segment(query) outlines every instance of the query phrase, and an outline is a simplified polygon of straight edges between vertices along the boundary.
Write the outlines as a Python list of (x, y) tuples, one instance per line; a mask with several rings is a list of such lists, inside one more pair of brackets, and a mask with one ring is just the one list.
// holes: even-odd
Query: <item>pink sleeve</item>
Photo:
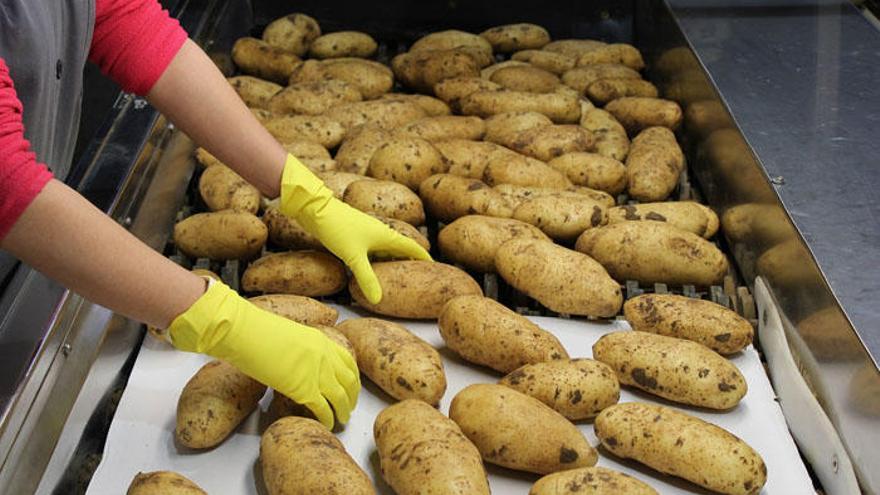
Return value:
[(168, 12), (162, 9), (157, 0), (97, 0), (95, 26), (90, 52), (89, 60), (97, 64), (103, 72), (120, 84), (124, 90), (141, 95), (147, 94), (168, 66), (188, 37), (177, 21), (169, 16)]
[(4, 60), (0, 57), (0, 239), (4, 238), (21, 215), (52, 177), (52, 175), (45, 166), (36, 162), (36, 156), (30, 149), (30, 144), (24, 137), (24, 128), (22, 120), (22, 105), (17, 97), (12, 80)]

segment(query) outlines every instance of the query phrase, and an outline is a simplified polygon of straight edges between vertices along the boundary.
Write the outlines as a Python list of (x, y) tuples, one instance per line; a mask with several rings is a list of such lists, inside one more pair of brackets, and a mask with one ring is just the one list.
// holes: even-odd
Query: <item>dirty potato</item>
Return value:
[(421, 182), (432, 175), (445, 172), (447, 166), (439, 152), (425, 139), (414, 137), (395, 137), (388, 140), (377, 149), (371, 158), (368, 173), (372, 177), (382, 180), (398, 182), (412, 189), (417, 189)]
[(410, 51), (415, 52), (429, 50), (447, 50), (465, 47), (474, 49), (491, 57), (492, 53), (492, 45), (486, 40), (477, 35), (458, 30), (445, 30), (431, 33), (419, 39), (410, 47)]
[(628, 300), (624, 305), (624, 314), (633, 330), (652, 333), (690, 340), (701, 344), (721, 354), (733, 354), (748, 346), (753, 341), (754, 329), (749, 322), (734, 311), (714, 302), (670, 294), (645, 294)]
[(470, 116), (457, 116), (447, 115), (445, 116), (428, 117), (411, 122), (396, 131), (397, 135), (420, 138), (432, 142), (456, 139), (477, 140), (482, 139), (485, 132), (485, 123), (481, 118)]
[(615, 43), (606, 45), (584, 53), (578, 58), (577, 66), (586, 66), (594, 64), (610, 63), (621, 64), (638, 71), (646, 67), (640, 51), (631, 45), (622, 43)]
[(583, 152), (571, 152), (559, 156), (547, 162), (549, 166), (564, 174), (574, 185), (583, 186), (598, 190), (604, 191), (612, 195), (616, 195), (622, 192), (626, 187), (626, 167), (618, 160), (597, 153)]
[(293, 250), (302, 250), (307, 249), (322, 250), (323, 246), (319, 240), (307, 232), (302, 227), (296, 220), (283, 214), (277, 208), (272, 207), (267, 208), (263, 216), (263, 220), (268, 230), (268, 238), (274, 245), (283, 248)]
[[(508, 241), (497, 250), (495, 263), (497, 270), (504, 280), (553, 311), (569, 314), (599, 317), (611, 317), (617, 314), (623, 302), (620, 287), (598, 262), (589, 257), (546, 241), (519, 238)], [(565, 291), (560, 291), (559, 287), (566, 287)]]
[(301, 57), (306, 54), (311, 43), (321, 35), (321, 28), (315, 19), (307, 15), (299, 13), (294, 13), (273, 21), (263, 30), (262, 39), (268, 44)]
[(609, 209), (609, 223), (618, 223), (626, 221), (653, 221), (664, 222), (683, 230), (693, 233), (707, 239), (712, 237), (717, 232), (719, 225), (718, 216), (709, 208), (704, 205), (691, 201), (670, 201), (668, 202), (642, 203), (620, 206)]
[(681, 174), (685, 168), (684, 156), (672, 132), (664, 127), (651, 127), (642, 131), (633, 141), (626, 161), (628, 189), (630, 196), (642, 202), (651, 202), (662, 201), (668, 198), (677, 185)]
[(267, 311), (308, 326), (331, 326), (335, 324), (338, 318), (338, 311), (312, 298), (288, 294), (271, 294), (249, 298), (249, 302)]
[(314, 297), (332, 295), (344, 288), (347, 281), (345, 269), (341, 261), (327, 253), (314, 251), (294, 251), (268, 254), (251, 263), (243, 274), (241, 284), (243, 290), (249, 292), (278, 293)]
[(206, 205), (211, 211), (230, 210), (241, 211), (256, 214), (260, 206), (261, 194), (259, 190), (245, 180), (234, 171), (221, 163), (205, 170), (199, 178), (199, 192)]
[(470, 270), (481, 272), (495, 272), (494, 260), (497, 250), (505, 242), (511, 239), (522, 237), (549, 241), (548, 237), (538, 228), (525, 222), (506, 218), (497, 218), (479, 215), (468, 215), (459, 218), (443, 228), (438, 235), (438, 241), (440, 250), (447, 259), (464, 266)]
[(447, 346), (469, 362), (489, 367), (505, 374), (525, 365), (569, 358), (567, 352), (555, 336), (494, 300), (476, 295), (455, 297), (444, 306), (438, 321), (440, 332)]
[(604, 108), (609, 112), (619, 121), (630, 134), (635, 134), (647, 128), (655, 126), (665, 127), (674, 131), (680, 126), (682, 119), (682, 110), (676, 102), (659, 98), (639, 97), (634, 97), (619, 98), (608, 103)]
[(134, 477), (127, 490), (126, 495), (208, 495), (199, 486), (187, 478), (177, 473), (169, 471), (157, 471), (153, 472), (140, 472)]
[(472, 93), (480, 91), (495, 91), (503, 89), (500, 85), (477, 76), (460, 76), (445, 79), (434, 85), (433, 90), (435, 95), (440, 99), (448, 104), (454, 110), (459, 111), (461, 100)]
[(525, 65), (504, 67), (494, 71), (488, 79), (510, 90), (537, 93), (548, 93), (552, 92), (561, 85), (560, 78), (551, 72), (527, 64)]
[(573, 68), (563, 73), (561, 77), (563, 84), (575, 90), (582, 95), (586, 94), (588, 88), (595, 82), (602, 79), (620, 79), (641, 80), (641, 75), (636, 71), (630, 68), (620, 64), (597, 64)]
[(626, 474), (602, 467), (594, 466), (563, 471), (544, 476), (535, 483), (530, 490), (529, 495), (616, 495), (620, 494), (633, 495), (659, 495), (656, 491), (648, 485)]
[(607, 208), (614, 205), (614, 198), (607, 193), (580, 186), (573, 186), (563, 190), (528, 186), (519, 186), (508, 184), (502, 184), (493, 187), (493, 190), (500, 194), (510, 205), (514, 209), (526, 202), (539, 197), (549, 196), (563, 198), (571, 198), (578, 199), (583, 195), (594, 201)]
[(345, 320), (337, 326), (354, 348), (359, 370), (384, 391), (396, 400), (417, 399), (436, 406), (446, 391), (446, 379), (441, 359), (437, 350), (399, 324), (375, 318), (357, 318)]
[(475, 77), (479, 75), (479, 63), (471, 54), (460, 49), (444, 49), (440, 50), (432, 50), (412, 51), (399, 54), (392, 59), (391, 66), (395, 77), (405, 86), (421, 93), (430, 93), (435, 85), (447, 79), (462, 77)]
[(555, 189), (565, 189), (573, 185), (565, 175), (538, 159), (520, 155), (499, 155), (490, 159), (483, 173), (483, 181), (490, 186), (502, 184), (510, 184), (520, 186), (528, 186)]
[(542, 50), (523, 50), (515, 52), (511, 57), (512, 60), (526, 62), (533, 66), (543, 69), (559, 76), (574, 68), (577, 60), (575, 57), (566, 54), (553, 52)]
[(474, 443), (485, 461), (512, 469), (541, 474), (546, 474), (572, 468), (593, 466), (597, 461), (597, 454), (577, 427), (553, 410), (536, 399), (501, 385), (489, 384), (475, 384), (465, 388), (454, 397), (449, 409), (449, 417), (460, 426), (463, 433)]
[(733, 495), (757, 495), (766, 482), (767, 468), (761, 456), (747, 444), (724, 429), (687, 414), (663, 406), (633, 402), (615, 405), (606, 409), (595, 420), (595, 432), (604, 447), (614, 454), (625, 459), (632, 459), (663, 473), (680, 477), (718, 493)]
[(610, 113), (602, 109), (593, 108), (583, 111), (579, 125), (592, 132), (595, 142), (595, 153), (623, 162), (629, 153), (630, 141), (625, 129)]
[(643, 80), (631, 78), (604, 78), (591, 83), (587, 89), (586, 94), (591, 101), (600, 105), (604, 105), (613, 100), (624, 97), (649, 97), (654, 98), (658, 97), (658, 90), (652, 83)]
[(480, 36), (487, 40), (491, 45), (494, 51), (500, 53), (510, 53), (518, 50), (537, 49), (542, 47), (550, 42), (550, 36), (547, 30), (539, 25), (527, 23), (518, 23), (498, 26), (494, 27), (482, 32)]
[(268, 104), (268, 110), (278, 114), (290, 113), (294, 114), (319, 115), (336, 106), (348, 103), (361, 101), (362, 97), (358, 89), (353, 85), (344, 81), (331, 79), (324, 81), (291, 84), (273, 96)]
[(346, 130), (351, 131), (359, 126), (373, 124), (389, 130), (397, 128), (411, 122), (426, 117), (425, 111), (415, 103), (407, 101), (385, 100), (380, 99), (368, 101), (350, 103), (334, 107), (324, 114), (325, 118), (333, 119), (339, 122)]
[(235, 64), (243, 73), (280, 84), (286, 84), (293, 71), (301, 62), (300, 58), (294, 54), (270, 45), (262, 40), (250, 37), (245, 37), (237, 40), (232, 49), (232, 58)]
[(707, 347), (692, 341), (651, 333), (636, 331), (619, 331), (604, 335), (593, 346), (593, 357), (614, 369), (621, 384), (632, 386), (647, 392), (676, 402), (725, 411), (736, 406), (748, 391), (745, 379), (735, 365)]
[(174, 243), (183, 253), (195, 258), (204, 257), (217, 260), (248, 259), (257, 255), (265, 244), (268, 236), (268, 230), (259, 218), (249, 213), (230, 210), (197, 214), (186, 218), (175, 225), (173, 235)]
[(480, 91), (469, 94), (460, 100), (461, 112), (466, 115), (475, 115), (486, 118), (500, 113), (534, 111), (545, 115), (555, 122), (561, 124), (577, 123), (580, 119), (581, 109), (577, 96), (557, 93), (532, 93), (520, 91), (500, 90), (496, 91)]
[(423, 181), (419, 188), (419, 194), (431, 214), (436, 218), (445, 222), (450, 222), (462, 216), (476, 214), (507, 218), (512, 215), (513, 209), (508, 200), (501, 194), (481, 181), (448, 174), (437, 174)]
[(247, 106), (259, 108), (267, 108), (270, 100), (277, 93), (282, 90), (282, 86), (269, 81), (250, 76), (235, 76), (228, 78), (228, 82)]
[(448, 116), (453, 112), (448, 104), (441, 99), (426, 95), (397, 93), (388, 93), (383, 95), (379, 99), (397, 101), (405, 101), (413, 103), (422, 108), (428, 117)]
[(606, 43), (598, 40), (582, 39), (564, 39), (553, 41), (545, 45), (541, 50), (566, 54), (577, 58), (581, 55), (607, 45)]
[(349, 131), (339, 148), (335, 157), (339, 171), (354, 174), (364, 175), (367, 171), (373, 154), (385, 141), (391, 137), (391, 132), (376, 124), (366, 124)]
[(266, 129), (280, 142), (287, 142), (297, 140), (306, 140), (316, 142), (329, 149), (337, 146), (345, 136), (346, 129), (341, 122), (330, 117), (322, 115), (288, 115), (273, 118), (265, 124)]
[(367, 58), (372, 56), (376, 51), (378, 47), (377, 43), (369, 34), (356, 31), (341, 31), (332, 33), (325, 34), (315, 39), (311, 44), (309, 48), (309, 55), (314, 58), (321, 59), (348, 57), (354, 57)]
[(594, 144), (594, 139), (591, 132), (578, 125), (552, 125), (533, 127), (517, 134), (510, 147), (520, 153), (547, 162), (566, 153), (592, 151)]
[(584, 195), (572, 194), (565, 195), (543, 195), (525, 201), (515, 208), (512, 218), (528, 223), (537, 227), (550, 237), (556, 240), (565, 242), (574, 240), (586, 230), (598, 227), (607, 223), (607, 211), (604, 205)]
[(291, 74), (289, 84), (312, 82), (333, 79), (342, 80), (357, 87), (364, 99), (369, 100), (378, 98), (392, 89), (394, 81), (394, 77), (392, 71), (384, 65), (375, 61), (358, 58), (345, 57), (323, 60), (308, 60), (297, 66)]
[(364, 212), (376, 215), (403, 221), (415, 226), (423, 225), (425, 221), (425, 214), (422, 202), (417, 195), (406, 186), (395, 182), (382, 180), (363, 180), (352, 182), (346, 189), (343, 196), (344, 202)]
[(449, 166), (448, 173), (457, 176), (474, 179), (482, 179), (485, 170), (490, 160), (498, 156), (516, 156), (515, 152), (491, 142), (486, 142), (462, 139), (451, 139), (434, 142), (434, 146), (441, 154), (444, 160)]
[(486, 127), (485, 139), (504, 146), (511, 147), (519, 134), (524, 131), (535, 128), (549, 126), (553, 124), (552, 120), (543, 114), (538, 112), (507, 112), (494, 115), (485, 121)]

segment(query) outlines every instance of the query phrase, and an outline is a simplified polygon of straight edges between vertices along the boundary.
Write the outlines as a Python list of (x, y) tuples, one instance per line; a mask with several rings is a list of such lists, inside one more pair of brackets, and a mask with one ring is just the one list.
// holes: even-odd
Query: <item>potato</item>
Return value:
[(546, 195), (533, 198), (524, 202), (515, 208), (512, 218), (536, 226), (553, 239), (561, 241), (573, 241), (586, 230), (607, 224), (607, 211), (604, 205), (586, 196), (585, 195)]
[(404, 185), (392, 181), (376, 180), (362, 180), (353, 182), (347, 187), (343, 196), (344, 201), (355, 208), (368, 213), (389, 218), (400, 220), (416, 226), (424, 224), (425, 220), (425, 212), (421, 201), (417, 195)]
[(736, 406), (748, 391), (746, 381), (736, 366), (707, 347), (692, 341), (651, 333), (635, 331), (619, 331), (604, 335), (593, 346), (593, 357), (614, 369), (621, 384), (632, 386), (647, 392), (676, 402), (725, 411)]
[(594, 145), (596, 153), (623, 162), (627, 156), (630, 148), (630, 141), (624, 128), (610, 113), (602, 109), (593, 108), (583, 111), (580, 122), (581, 126), (589, 130), (593, 135), (595, 143)]
[(317, 174), (320, 173), (333, 172), (337, 169), (336, 161), (332, 159), (322, 158), (305, 158), (300, 160), (309, 170)]
[(346, 135), (346, 127), (339, 121), (325, 115), (289, 115), (277, 117), (267, 122), (265, 127), (273, 136), (281, 142), (286, 142), (296, 140), (306, 140), (316, 142), (327, 148), (335, 148)]
[(435, 95), (456, 111), (460, 110), (460, 100), (472, 93), (480, 91), (495, 91), (503, 89), (500, 85), (476, 76), (462, 76), (444, 79), (433, 86), (433, 90)]
[(530, 186), (554, 189), (564, 189), (572, 186), (571, 182), (561, 173), (539, 160), (524, 156), (508, 156), (504, 155), (491, 158), (484, 171), (483, 180), (490, 186), (501, 184), (510, 184), (522, 186)]
[(506, 148), (490, 142), (484, 142), (461, 139), (448, 140), (433, 142), (434, 146), (449, 166), (448, 173), (462, 177), (474, 179), (481, 179), (490, 160), (498, 156), (518, 156), (517, 154)]
[(530, 92), (537, 93), (548, 93), (552, 92), (562, 84), (560, 80), (554, 73), (526, 64), (524, 65), (516, 65), (504, 67), (493, 71), (489, 77), (489, 80), (498, 84), (509, 90)]
[(649, 127), (658, 126), (664, 127), (674, 130), (678, 128), (682, 120), (682, 110), (676, 102), (659, 98), (641, 97), (623, 97), (609, 102), (605, 107), (624, 127), (631, 134), (635, 134)]
[(606, 45), (584, 53), (578, 58), (577, 65), (581, 66), (604, 63), (615, 63), (624, 65), (634, 70), (640, 70), (646, 67), (640, 51), (631, 45), (622, 43), (615, 43)]
[(323, 81), (303, 83), (297, 83), (290, 85), (274, 95), (268, 103), (268, 110), (280, 114), (288, 113), (312, 115), (319, 115), (336, 106), (348, 103), (361, 101), (362, 97), (358, 89), (353, 85), (341, 80), (332, 79)]
[(391, 218), (376, 216), (377, 220), (378, 219), (402, 235), (413, 240), (427, 251), (430, 251), (430, 243), (426, 237), (416, 228), (410, 224), (403, 221)]
[(592, 466), (597, 462), (597, 454), (577, 427), (550, 408), (534, 398), (500, 385), (490, 384), (474, 384), (463, 389), (454, 397), (449, 409), (449, 417), (460, 426), (464, 434), (474, 443), (485, 461), (512, 469), (541, 474), (546, 474), (567, 469)]
[(785, 287), (801, 289), (810, 286), (815, 286), (822, 276), (813, 262), (809, 251), (799, 238), (794, 238), (765, 250), (760, 254), (755, 262), (755, 268), (756, 274), (764, 277), (772, 287)]
[(485, 118), (501, 113), (532, 111), (544, 114), (556, 123), (577, 123), (580, 117), (580, 106), (576, 96), (552, 93), (544, 94), (505, 90), (498, 91), (478, 91), (465, 96), (460, 102), (461, 112), (466, 115), (475, 115)]
[(275, 208), (269, 207), (263, 215), (263, 220), (268, 230), (268, 238), (275, 245), (284, 249), (297, 250), (311, 249), (316, 250), (324, 250), (323, 246), (319, 240), (304, 230), (302, 227), (295, 219), (288, 217)]
[(576, 67), (563, 73), (561, 77), (562, 83), (575, 90), (580, 94), (585, 94), (590, 85), (599, 80), (604, 79), (627, 79), (640, 80), (641, 76), (638, 72), (624, 65), (618, 64), (596, 64), (586, 66)]
[(654, 98), (658, 97), (658, 93), (657, 89), (654, 85), (647, 81), (631, 78), (602, 78), (590, 84), (586, 91), (586, 95), (595, 103), (603, 105), (615, 99), (623, 97), (647, 97)]
[(539, 228), (518, 220), (477, 215), (468, 215), (459, 218), (443, 228), (438, 235), (438, 241), (440, 250), (446, 258), (471, 270), (481, 272), (495, 272), (494, 260), (496, 252), (503, 243), (514, 238), (526, 238), (550, 241), (549, 239)]
[(447, 222), (466, 215), (478, 214), (504, 218), (512, 215), (513, 207), (502, 195), (479, 180), (460, 177), (449, 174), (437, 174), (423, 181), (419, 188), (419, 195), (425, 203), (429, 211), (436, 219)]
[(262, 39), (268, 44), (294, 54), (301, 57), (307, 53), (311, 43), (321, 35), (321, 30), (316, 20), (306, 14), (294, 13), (273, 21), (263, 30)]
[(680, 174), (684, 171), (685, 166), (682, 152), (676, 141), (672, 132), (662, 127), (653, 127), (644, 130), (634, 139), (627, 158), (627, 173), (628, 191), (630, 196), (642, 202), (651, 202), (662, 201), (669, 196), (678, 184)]
[(597, 40), (583, 39), (564, 39), (550, 42), (541, 49), (547, 51), (566, 54), (577, 58), (581, 55), (588, 52), (607, 45), (606, 43)]
[(723, 103), (717, 100), (708, 100), (696, 101), (686, 106), (684, 115), (684, 119), (687, 129), (702, 137), (707, 137), (715, 131), (734, 127), (734, 124)]
[(518, 186), (507, 184), (501, 184), (492, 188), (498, 193), (515, 209), (527, 201), (535, 198), (547, 196), (579, 199), (582, 195), (606, 207), (614, 206), (614, 199), (607, 193), (580, 186), (573, 186), (564, 190), (545, 188), (526, 186)]
[(542, 50), (523, 50), (515, 52), (511, 57), (512, 60), (526, 62), (533, 66), (543, 69), (559, 76), (575, 67), (577, 58), (563, 53), (559, 53)]
[(330, 159), (332, 158), (328, 150), (319, 143), (313, 141), (298, 139), (282, 143), (283, 148), (289, 153), (302, 160), (305, 159)]
[(648, 485), (626, 474), (602, 467), (595, 466), (562, 471), (545, 476), (538, 480), (531, 488), (529, 495), (616, 495), (620, 494), (633, 495), (659, 495), (656, 491)]
[(440, 332), (447, 346), (469, 362), (489, 367), (505, 373), (512, 371), (524, 365), (569, 358), (566, 350), (554, 335), (544, 330), (524, 317), (514, 312), (492, 299), (476, 295), (468, 295), (454, 298), (445, 305), (439, 317), (439, 326)]
[(618, 223), (626, 221), (654, 221), (665, 222), (680, 229), (688, 231), (707, 239), (712, 237), (717, 231), (719, 226), (718, 216), (710, 208), (692, 201), (672, 201), (668, 202), (644, 203), (619, 206), (609, 209), (609, 223)]
[(156, 471), (154, 472), (139, 472), (133, 479), (127, 490), (127, 495), (208, 495), (200, 487), (190, 480), (183, 476), (177, 473), (169, 471)]
[(880, 376), (877, 369), (871, 362), (862, 365), (859, 370), (855, 372), (849, 384), (847, 392), (850, 405), (861, 414), (873, 419), (880, 417)]
[(484, 53), (491, 57), (492, 53), (492, 45), (486, 40), (477, 35), (457, 30), (446, 30), (429, 34), (419, 39), (410, 47), (410, 51), (414, 52), (426, 50), (446, 50), (464, 47), (472, 48)]
[(332, 495), (376, 495), (370, 479), (346, 451), (342, 443), (320, 423), (312, 419), (289, 416), (277, 420), (263, 433), (260, 443), (260, 465), (264, 481), (269, 495), (304, 495), (318, 493)]
[(535, 127), (522, 131), (517, 134), (510, 147), (520, 153), (544, 161), (548, 161), (567, 153), (593, 150), (594, 140), (591, 132), (577, 125), (552, 125)]
[(524, 131), (535, 128), (550, 126), (553, 122), (546, 116), (537, 112), (507, 112), (494, 115), (485, 121), (486, 127), (485, 140), (506, 146), (511, 147), (519, 134)]
[(407, 101), (415, 104), (424, 110), (427, 116), (432, 117), (446, 116), (452, 113), (450, 107), (442, 100), (431, 96), (415, 94), (391, 93), (383, 94), (380, 99), (384, 100), (401, 101)]
[(595, 432), (604, 447), (617, 456), (627, 459), (633, 459), (663, 473), (680, 477), (716, 492), (734, 495), (758, 495), (766, 481), (767, 469), (760, 455), (744, 442), (724, 429), (687, 414), (662, 406), (633, 402), (615, 405), (604, 410), (595, 420)]
[(480, 36), (488, 41), (495, 52), (504, 53), (510, 53), (518, 50), (533, 49), (538, 49), (550, 42), (550, 35), (546, 29), (538, 25), (527, 23), (519, 23), (497, 26), (489, 29), (480, 33)]
[(344, 288), (347, 281), (347, 277), (343, 263), (331, 255), (323, 252), (311, 251), (294, 251), (268, 254), (260, 258), (247, 267), (242, 276), (241, 284), (243, 291), (254, 292), (290, 294), (312, 297), (332, 295)]
[(475, 77), (479, 75), (479, 63), (469, 52), (458, 49), (445, 49), (441, 50), (432, 50), (412, 51), (399, 54), (392, 59), (391, 66), (395, 77), (405, 86), (419, 92), (430, 93), (435, 85), (446, 79), (461, 77)]
[(312, 82), (331, 79), (338, 79), (354, 85), (366, 100), (375, 99), (390, 91), (393, 86), (394, 78), (392, 71), (383, 64), (370, 60), (346, 57), (320, 61), (314, 60), (305, 61), (292, 72), (289, 80), (289, 84)]
[(246, 105), (259, 108), (267, 108), (270, 99), (277, 93), (282, 90), (282, 86), (269, 81), (250, 76), (236, 76), (228, 78), (229, 83)]
[(371, 265), (381, 285), (383, 297), (379, 303), (373, 304), (367, 301), (356, 281), (352, 280), (349, 287), (352, 297), (360, 306), (373, 313), (400, 318), (423, 319), (436, 319), (447, 301), (459, 295), (483, 295), (480, 286), (465, 272), (453, 266), (438, 262), (411, 260), (398, 261), (376, 262)]
[(215, 360), (204, 365), (187, 383), (180, 395), (177, 406), (175, 437), (180, 444), (190, 448), (199, 449), (214, 447), (220, 443), (248, 416), (257, 408), (259, 401), (266, 391), (266, 386), (251, 378), (226, 362)]
[(366, 174), (373, 154), (392, 134), (378, 124), (367, 124), (350, 130), (335, 156), (339, 171), (362, 175)]
[(370, 124), (375, 124), (385, 129), (394, 129), (408, 123), (426, 117), (425, 111), (413, 102), (388, 100), (375, 100), (347, 104), (334, 107), (325, 113), (325, 117), (338, 120), (349, 132), (359, 126)]
[(448, 116), (428, 117), (411, 122), (397, 130), (398, 135), (421, 138), (431, 142), (454, 139), (481, 140), (485, 132), (485, 122), (478, 117), (454, 116)]
[(205, 203), (211, 211), (217, 211), (230, 209), (254, 214), (258, 211), (262, 197), (260, 191), (231, 169), (221, 164), (205, 169), (199, 179), (199, 192)]
[(338, 311), (312, 298), (288, 294), (273, 294), (254, 297), (248, 299), (251, 303), (267, 311), (308, 326), (331, 326), (335, 324), (338, 318)]
[(626, 188), (626, 168), (620, 161), (596, 153), (582, 152), (570, 152), (559, 156), (547, 162), (549, 166), (564, 174), (573, 184), (603, 191), (613, 195), (621, 193)]
[(399, 324), (375, 318), (357, 318), (347, 320), (339, 324), (338, 328), (347, 338), (355, 349), (359, 369), (384, 391), (397, 400), (417, 399), (436, 406), (446, 391), (446, 379), (440, 355), (434, 348)]
[(823, 362), (828, 361), (854, 361), (862, 359), (864, 350), (859, 340), (853, 338), (851, 332), (841, 330), (850, 324), (837, 306), (829, 306), (812, 313), (799, 321), (796, 326), (796, 331), (805, 342), (810, 351), (816, 359)]
[(497, 271), (507, 282), (553, 311), (568, 314), (601, 317), (612, 317), (618, 313), (622, 304), (622, 295), (619, 285), (612, 279), (601, 265), (589, 257), (546, 241), (518, 238), (506, 242), (497, 250), (495, 262)]
[(388, 140), (377, 149), (371, 158), (368, 173), (372, 177), (382, 180), (394, 181), (416, 190), (420, 183), (425, 179), (435, 174), (445, 172), (447, 167), (441, 155), (427, 140), (415, 137), (395, 137)]
[(186, 255), (196, 258), (204, 257), (217, 260), (248, 259), (257, 255), (265, 244), (268, 236), (268, 229), (254, 214), (229, 210), (216, 212), (195, 214), (175, 224), (173, 236), (175, 245)]
[(460, 495), (489, 495), (490, 491), (486, 474), (478, 450), (464, 435), (458, 425), (446, 417), (436, 409), (424, 402), (416, 400), (406, 400), (388, 407), (379, 413), (374, 424), (374, 438), (377, 449), (382, 477), (397, 495), (437, 494)]
[(298, 56), (270, 45), (262, 40), (250, 37), (245, 37), (237, 40), (232, 49), (232, 58), (237, 67), (244, 73), (277, 83), (286, 84), (292, 72), (302, 62)]
[(356, 31), (341, 31), (323, 35), (314, 40), (309, 48), (309, 55), (314, 58), (322, 59), (346, 57), (360, 57), (364, 58), (371, 57), (376, 51), (378, 47), (377, 43), (369, 34)]
[(690, 340), (701, 344), (721, 354), (732, 354), (738, 352), (752, 343), (754, 332), (752, 325), (734, 311), (714, 302), (670, 294), (645, 294), (628, 300), (624, 305), (624, 314), (633, 330), (653, 333)]
[(539, 400), (570, 420), (574, 421), (592, 418), (604, 409), (618, 402), (620, 389), (614, 371), (604, 363), (590, 359), (561, 359), (524, 365), (502, 378), (499, 384), (513, 389)]
[(704, 287), (720, 283), (728, 269), (728, 262), (724, 254), (713, 244), (696, 235), (659, 222), (624, 222), (585, 231), (577, 241), (575, 249), (597, 260), (617, 281), (635, 280), (645, 284), (664, 283), (677, 286), (688, 284)]

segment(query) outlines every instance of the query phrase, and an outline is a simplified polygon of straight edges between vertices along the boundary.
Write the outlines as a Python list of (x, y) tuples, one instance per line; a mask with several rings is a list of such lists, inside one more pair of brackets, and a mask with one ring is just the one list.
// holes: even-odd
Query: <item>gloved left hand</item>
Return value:
[(306, 231), (317, 238), (329, 250), (343, 261), (352, 271), (365, 297), (373, 304), (378, 303), (382, 296), (381, 287), (369, 263), (369, 253), (385, 257), (406, 258), (421, 260), (431, 260), (430, 255), (414, 241), (393, 230), (377, 219), (362, 212), (335, 198), (331, 190), (326, 187), (322, 181), (292, 155), (288, 155), (282, 178), (279, 210), (284, 214), (295, 219)]

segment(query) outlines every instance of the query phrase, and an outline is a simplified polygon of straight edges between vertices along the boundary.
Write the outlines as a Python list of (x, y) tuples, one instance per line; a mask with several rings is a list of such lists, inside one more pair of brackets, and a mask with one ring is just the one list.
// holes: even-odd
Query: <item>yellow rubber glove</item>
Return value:
[(378, 303), (382, 296), (381, 287), (370, 265), (368, 255), (372, 254), (387, 257), (431, 260), (430, 255), (414, 241), (395, 231), (377, 219), (358, 210), (335, 198), (331, 190), (326, 187), (322, 181), (292, 155), (288, 155), (282, 177), (280, 205), (280, 212), (295, 219), (309, 233), (319, 239), (324, 246), (343, 261), (351, 270), (366, 298), (373, 304)]
[(189, 309), (174, 319), (169, 328), (170, 341), (177, 348), (185, 351), (202, 353), (227, 361), (246, 374), (310, 409), (321, 423), (331, 430), (334, 423), (334, 412), (341, 423), (346, 423), (356, 403), (360, 389), (359, 372), (355, 361), (349, 353), (318, 330), (292, 321), (256, 307), (221, 282), (209, 281), (209, 288)]

